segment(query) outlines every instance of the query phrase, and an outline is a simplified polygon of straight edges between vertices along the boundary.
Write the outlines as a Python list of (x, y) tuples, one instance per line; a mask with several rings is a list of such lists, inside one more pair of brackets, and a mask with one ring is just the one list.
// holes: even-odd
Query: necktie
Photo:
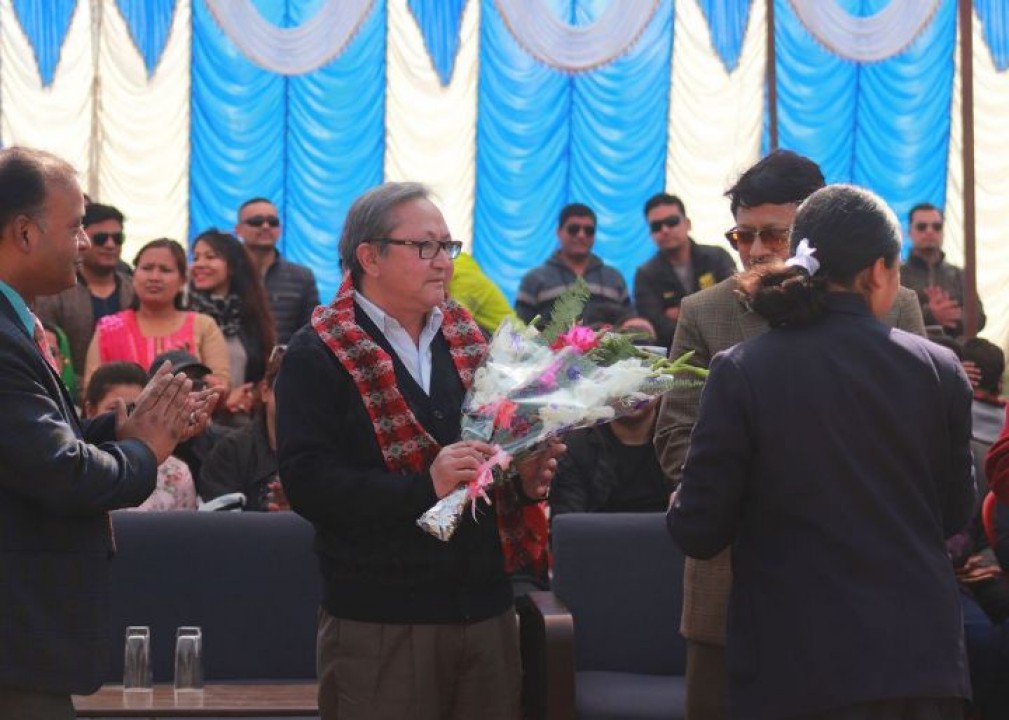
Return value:
[(46, 336), (44, 328), (40, 320), (34, 316), (34, 330), (33, 335), (35, 342), (43, 356), (58, 376), (60, 373), (60, 369), (57, 364), (56, 360), (51, 351)]

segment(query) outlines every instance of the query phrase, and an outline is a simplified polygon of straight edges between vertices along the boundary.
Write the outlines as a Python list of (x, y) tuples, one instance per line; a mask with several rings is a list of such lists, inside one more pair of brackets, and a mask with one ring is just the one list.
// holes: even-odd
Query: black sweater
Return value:
[[(512, 604), (511, 588), (505, 573), (495, 510), (480, 503), (475, 522), (468, 511), (451, 541), (440, 541), (417, 527), (414, 521), (437, 501), (430, 473), (403, 474), (387, 471), (370, 419), (353, 379), (310, 326), (297, 332), (291, 341), (276, 385), (278, 452), (282, 481), (293, 509), (314, 523), (323, 582), (323, 606), (333, 616), (363, 621), (391, 623), (452, 623), (480, 621), (502, 613)], [(430, 398), (414, 381), (379, 331), (358, 308), (357, 322), (392, 356), (399, 388), (419, 421), (442, 446), (457, 440), (464, 389), (454, 368), (447, 343), (439, 333), (432, 346), (432, 369)]]

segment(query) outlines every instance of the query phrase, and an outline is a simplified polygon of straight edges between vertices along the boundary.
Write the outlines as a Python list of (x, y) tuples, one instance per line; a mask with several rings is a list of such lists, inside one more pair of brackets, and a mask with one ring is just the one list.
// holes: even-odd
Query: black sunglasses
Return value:
[(567, 234), (573, 237), (577, 235), (580, 232), (584, 231), (585, 235), (590, 238), (594, 237), (596, 230), (595, 226), (590, 224), (569, 223), (564, 228)]
[(924, 232), (931, 225), (932, 230), (936, 232), (941, 232), (943, 228), (943, 222), (939, 221), (940, 222), (919, 222), (915, 223), (915, 230), (919, 232)]
[(247, 225), (258, 228), (262, 227), (264, 225), (268, 225), (272, 228), (279, 227), (280, 223), (279, 217), (272, 215), (255, 215), (243, 221)]
[(668, 216), (668, 217), (651, 222), (649, 225), (651, 233), (656, 233), (660, 232), (663, 226), (671, 229), (678, 226), (682, 221), (682, 217), (678, 215)]
[(122, 231), (113, 233), (107, 232), (97, 232), (91, 235), (90, 239), (93, 245), (99, 246), (104, 245), (111, 239), (118, 246), (122, 246), (125, 241), (125, 235)]

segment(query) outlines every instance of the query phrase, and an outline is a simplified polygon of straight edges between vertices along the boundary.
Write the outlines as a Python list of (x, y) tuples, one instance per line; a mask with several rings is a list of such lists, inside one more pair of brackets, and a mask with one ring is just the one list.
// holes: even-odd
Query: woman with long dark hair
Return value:
[(231, 413), (249, 413), (253, 406), (255, 385), (263, 378), (269, 353), (274, 344), (275, 336), (267, 298), (260, 276), (254, 270), (246, 247), (233, 235), (212, 228), (198, 235), (193, 244), (189, 300), (190, 308), (213, 318), (226, 338), (233, 388), (224, 406)]
[(793, 255), (785, 264), (744, 276), (740, 283), (745, 298), (773, 329), (714, 357), (679, 487), (667, 516), (671, 534), (689, 556), (707, 559), (731, 544), (734, 576), (729, 605), (727, 644), (731, 716), (761, 720), (781, 718), (943, 720), (962, 717), (963, 698), (970, 696), (958, 590), (944, 540), (968, 524), (975, 495), (970, 444), (971, 390), (960, 364), (949, 350), (881, 323), (899, 288), (899, 222), (881, 199), (865, 189), (837, 185), (815, 192), (798, 209), (791, 236)]

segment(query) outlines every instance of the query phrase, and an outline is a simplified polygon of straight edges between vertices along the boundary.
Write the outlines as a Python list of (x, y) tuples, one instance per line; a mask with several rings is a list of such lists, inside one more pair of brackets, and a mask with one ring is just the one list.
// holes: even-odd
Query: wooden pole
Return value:
[(778, 149), (777, 90), (776, 83), (776, 56), (774, 10), (774, 0), (766, 0), (766, 75), (768, 110), (769, 138), (771, 151)]
[(976, 337), (978, 328), (978, 303), (976, 273), (976, 234), (974, 144), (972, 17), (973, 3), (969, 0), (958, 0), (960, 36), (962, 131), (964, 253), (965, 257), (964, 276), (964, 334), (966, 338)]

